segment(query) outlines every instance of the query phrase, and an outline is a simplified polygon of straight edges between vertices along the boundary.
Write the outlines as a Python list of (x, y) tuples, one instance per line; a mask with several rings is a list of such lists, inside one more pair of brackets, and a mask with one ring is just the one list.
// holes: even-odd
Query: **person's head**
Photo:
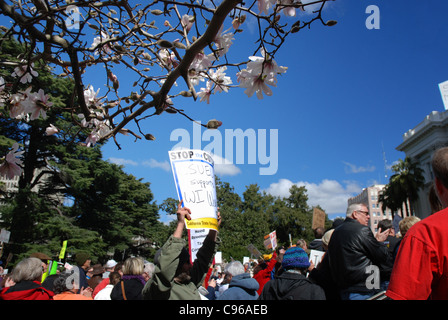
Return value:
[(68, 273), (61, 273), (53, 282), (53, 293), (58, 294), (69, 291), (75, 293), (76, 293), (79, 288), (78, 284), (75, 280), (75, 276), (71, 273), (66, 272)]
[(114, 272), (110, 272), (109, 277), (109, 283), (113, 285), (115, 285), (120, 282), (121, 278), (121, 276), (118, 272), (112, 271)]
[(370, 218), (370, 213), (369, 215), (368, 209), (366, 205), (361, 203), (355, 203), (348, 206), (346, 214), (346, 217), (349, 218), (353, 219), (357, 221), (361, 224), (367, 226)]
[(322, 227), (318, 227), (313, 230), (314, 234), (314, 236), (316, 239), (320, 239), (322, 238), (325, 231), (326, 230)]
[(144, 265), (144, 269), (143, 276), (145, 280), (146, 281), (147, 281), (152, 278), (153, 274), (154, 274), (155, 266), (153, 263), (149, 262), (145, 262)]
[(110, 272), (113, 271), (114, 271), (114, 269), (117, 264), (117, 262), (115, 260), (111, 259), (112, 260), (108, 260), (104, 266), (105, 270)]
[(144, 271), (144, 262), (142, 258), (140, 257), (131, 257), (127, 259), (126, 259), (123, 265), (123, 274), (126, 275), (142, 275)]
[(231, 275), (232, 277), (245, 273), (245, 270), (243, 264), (239, 261), (233, 261), (229, 263), (228, 263), (225, 269), (225, 271), (226, 273)]
[(393, 236), (395, 235), (395, 231), (393, 227), (392, 221), (389, 219), (384, 219), (378, 222), (378, 231), (380, 228), (382, 232), (388, 229), (390, 229), (390, 231), (389, 235)]
[(303, 239), (299, 239), (296, 244), (296, 245), (304, 250), (307, 250), (307, 244), (305, 240)]
[(421, 220), (421, 219), (415, 216), (410, 216), (402, 219), (399, 223), (399, 229), (402, 237), (404, 237), (406, 233), (413, 225)]
[(14, 269), (12, 273), (12, 280), (16, 283), (23, 281), (41, 281), (43, 273), (43, 269), (42, 262), (40, 259), (33, 257), (24, 259), (17, 264)]
[(31, 257), (40, 259), (42, 263), (42, 267), (44, 268), (44, 273), (47, 271), (48, 267), (49, 260), (51, 260), (51, 258), (47, 255), (44, 253), (38, 252), (34, 252), (36, 253), (33, 253), (29, 256)]
[(334, 229), (331, 229), (324, 233), (324, 234), (322, 238), (322, 244), (324, 251), (327, 251), (328, 249), (328, 247), (333, 231), (334, 233)]
[(435, 178), (434, 181), (436, 192), (441, 203), (444, 209), (448, 206), (448, 147), (444, 147), (435, 151), (432, 160), (432, 167)]
[(75, 254), (75, 259), (76, 265), (87, 271), (90, 267), (91, 261), (90, 254), (86, 252), (79, 252)]
[(282, 264), (282, 268), (287, 271), (290, 270), (295, 270), (300, 272), (305, 273), (310, 266), (309, 258), (307, 254), (303, 249), (296, 246), (297, 247), (292, 247), (286, 250), (283, 256)]

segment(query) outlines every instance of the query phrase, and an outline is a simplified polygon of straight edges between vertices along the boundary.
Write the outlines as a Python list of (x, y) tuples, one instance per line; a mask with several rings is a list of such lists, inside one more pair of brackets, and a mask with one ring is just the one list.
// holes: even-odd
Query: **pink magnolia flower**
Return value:
[(48, 96), (44, 93), (43, 89), (38, 89), (40, 90), (36, 93), (30, 95), (29, 98), (28, 108), (27, 112), (31, 113), (30, 119), (33, 120), (37, 119), (41, 114), (43, 119), (47, 118), (46, 117), (46, 110), (54, 104), (48, 100)]
[(14, 142), (12, 149), (6, 156), (4, 162), (0, 167), (0, 175), (7, 177), (9, 179), (13, 179), (15, 175), (16, 176), (20, 175), (22, 171), (21, 164), (22, 166), (22, 161), (16, 157), (22, 156), (21, 155), (25, 152), (23, 151), (17, 152), (18, 148), (19, 147), (17, 141), (15, 144)]
[[(24, 84), (32, 81), (32, 78), (38, 76), (38, 73), (31, 68), (35, 65), (33, 63), (29, 66), (26, 64), (16, 67), (11, 75), (14, 77), (18, 77), (20, 78), (20, 82)], [(22, 60), (22, 63), (25, 63), (27, 61)]]
[(179, 62), (176, 58), (174, 52), (171, 52), (167, 49), (161, 49), (159, 52), (159, 57), (163, 62), (166, 68), (169, 69), (174, 68), (178, 66)]
[(182, 16), (181, 21), (182, 26), (184, 27), (187, 32), (188, 33), (192, 27), (194, 22), (194, 16), (190, 16), (185, 14), (185, 15)]
[(193, 61), (190, 66), (190, 69), (193, 69), (197, 71), (203, 71), (210, 67), (215, 59), (215, 57), (213, 53), (207, 55), (202, 52), (198, 53)]

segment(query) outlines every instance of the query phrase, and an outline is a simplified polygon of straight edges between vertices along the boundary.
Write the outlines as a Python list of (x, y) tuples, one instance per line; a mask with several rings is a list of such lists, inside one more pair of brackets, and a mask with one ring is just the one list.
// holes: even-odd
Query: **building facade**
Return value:
[(428, 197), (430, 188), (433, 184), (434, 175), (433, 174), (431, 164), (432, 155), (437, 148), (448, 146), (448, 111), (439, 112), (434, 110), (425, 119), (412, 129), (408, 130), (403, 136), (403, 141), (396, 149), (405, 153), (406, 157), (411, 158), (414, 162), (418, 163), (423, 172), (425, 181), (423, 188), (419, 191), (417, 201), (413, 203), (415, 211), (415, 215), (421, 218), (429, 216), (432, 212)]

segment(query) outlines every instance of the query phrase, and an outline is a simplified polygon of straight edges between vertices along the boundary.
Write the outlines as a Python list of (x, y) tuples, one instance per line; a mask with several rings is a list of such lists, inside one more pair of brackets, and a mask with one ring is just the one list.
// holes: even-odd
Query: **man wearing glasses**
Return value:
[(389, 234), (389, 230), (381, 230), (374, 236), (368, 225), (370, 217), (367, 206), (359, 203), (349, 205), (344, 222), (334, 230), (327, 252), (330, 272), (342, 300), (364, 300), (386, 289), (380, 285), (382, 281), (380, 275), (383, 270), (391, 270), (393, 261), (392, 256), (384, 242)]

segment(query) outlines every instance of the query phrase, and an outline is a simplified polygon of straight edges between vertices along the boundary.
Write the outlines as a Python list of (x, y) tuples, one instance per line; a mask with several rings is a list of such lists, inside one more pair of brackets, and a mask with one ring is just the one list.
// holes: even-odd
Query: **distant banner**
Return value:
[(448, 108), (448, 81), (444, 81), (446, 82), (439, 83), (439, 87), (442, 98), (444, 105), (445, 110), (447, 110)]
[(177, 192), (179, 200), (183, 200), (183, 206), (191, 209), (191, 220), (185, 222), (187, 229), (218, 229), (217, 216), (217, 206), (216, 191), (214, 169), (214, 162), (210, 154), (201, 150), (183, 150), (169, 151), (169, 155)]
[(264, 245), (266, 249), (272, 249), (272, 250), (276, 248), (277, 246), (277, 242), (276, 231), (274, 231), (264, 237)]

